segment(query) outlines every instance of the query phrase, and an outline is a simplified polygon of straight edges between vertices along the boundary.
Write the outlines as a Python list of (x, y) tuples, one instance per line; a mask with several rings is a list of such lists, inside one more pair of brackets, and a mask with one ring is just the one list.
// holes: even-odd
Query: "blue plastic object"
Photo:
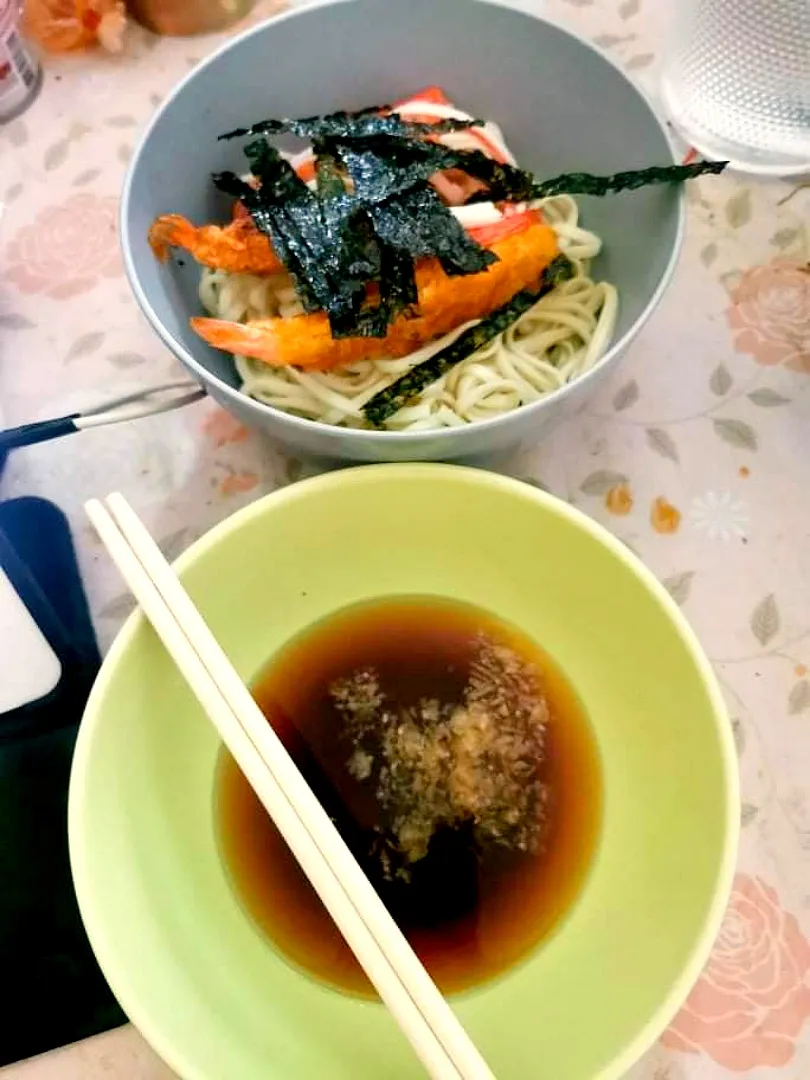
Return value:
[(126, 1020), (103, 979), (87, 941), (76, 904), (69, 866), (66, 820), (68, 783), (76, 731), (100, 658), (66, 518), (53, 504), (33, 497), (0, 503), (0, 565), (61, 662), (62, 676), (51, 693), (0, 716), (0, 960), (7, 989), (0, 1035), (0, 1066), (103, 1031)]

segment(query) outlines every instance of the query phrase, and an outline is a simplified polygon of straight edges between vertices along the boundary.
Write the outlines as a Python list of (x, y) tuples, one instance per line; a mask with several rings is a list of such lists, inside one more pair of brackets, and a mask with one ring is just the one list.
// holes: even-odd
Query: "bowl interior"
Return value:
[[(123, 242), (131, 258), (130, 273), (143, 307), (172, 349), (231, 387), (239, 384), (229, 357), (205, 345), (188, 327), (188, 316), (199, 311), (197, 265), (190, 259), (159, 266), (147, 244), (147, 231), (156, 215), (179, 212), (196, 222), (227, 220), (228, 204), (210, 182), (211, 171), (245, 169), (240, 140), (216, 142), (220, 133), (271, 116), (301, 116), (395, 100), (423, 86), (439, 82), (464, 109), (500, 123), (517, 160), (543, 177), (576, 170), (603, 174), (671, 161), (671, 151), (658, 120), (632, 83), (597, 51), (562, 29), (524, 13), (478, 0), (412, 0), (396, 6), (387, 0), (344, 0), (309, 7), (260, 27), (233, 43), (195, 71), (163, 106), (133, 162), (123, 208)], [(656, 292), (672, 256), (678, 232), (680, 194), (676, 188), (658, 187), (603, 199), (581, 198), (584, 223), (601, 234), (606, 245), (594, 272), (619, 286), (621, 305), (616, 341), (632, 328)]]
[[(662, 589), (621, 545), (569, 507), (515, 481), (452, 467), (380, 466), (324, 476), (267, 497), (218, 527), (181, 559), (183, 580), (243, 677), (249, 679), (282, 643), (324, 615), (351, 603), (385, 595), (434, 594), (473, 603), (524, 629), (553, 655), (580, 694), (591, 718), (603, 763), (605, 799), (602, 843), (582, 896), (559, 930), (530, 959), (493, 983), (456, 999), (457, 1011), (501, 1080), (537, 1075), (566, 1080), (618, 1077), (669, 1021), (704, 961), (730, 885), (737, 814), (733, 744), (716, 686), (686, 623)], [(230, 889), (214, 840), (212, 798), (218, 740), (142, 617), (133, 616), (116, 642), (95, 688), (79, 736), (70, 795), (71, 854), (80, 907), (100, 963), (124, 1007), (154, 1046), (186, 1080), (237, 1076), (242, 1080), (421, 1078), (420, 1067), (382, 1007), (341, 996), (293, 970), (256, 931)]]

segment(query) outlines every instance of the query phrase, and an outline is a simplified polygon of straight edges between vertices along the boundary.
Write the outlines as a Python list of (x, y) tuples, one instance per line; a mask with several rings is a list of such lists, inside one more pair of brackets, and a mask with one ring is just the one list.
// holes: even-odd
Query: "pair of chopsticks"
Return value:
[(494, 1080), (493, 1074), (388, 912), (384, 904), (251, 695), (142, 522), (120, 494), (112, 494), (103, 503), (95, 499), (86, 504), (86, 512), (129, 587), (169, 653), (290, 848), (368, 976), (433, 1080)]

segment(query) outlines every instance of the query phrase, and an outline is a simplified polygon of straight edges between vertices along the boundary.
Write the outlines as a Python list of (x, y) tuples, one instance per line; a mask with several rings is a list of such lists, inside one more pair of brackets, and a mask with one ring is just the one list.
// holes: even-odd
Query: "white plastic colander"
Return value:
[(810, 0), (681, 0), (663, 70), (662, 93), (665, 107), (684, 137), (706, 156), (729, 159), (734, 167), (749, 172), (786, 175), (810, 170)]

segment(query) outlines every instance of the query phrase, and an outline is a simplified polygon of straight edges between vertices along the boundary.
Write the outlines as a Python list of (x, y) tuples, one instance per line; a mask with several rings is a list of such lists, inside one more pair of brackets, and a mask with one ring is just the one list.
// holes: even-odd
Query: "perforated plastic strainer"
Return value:
[(734, 166), (745, 171), (786, 175), (810, 170), (810, 0), (685, 0), (678, 13), (663, 72), (662, 87), (664, 103), (674, 123), (691, 144), (707, 156), (730, 159)]

